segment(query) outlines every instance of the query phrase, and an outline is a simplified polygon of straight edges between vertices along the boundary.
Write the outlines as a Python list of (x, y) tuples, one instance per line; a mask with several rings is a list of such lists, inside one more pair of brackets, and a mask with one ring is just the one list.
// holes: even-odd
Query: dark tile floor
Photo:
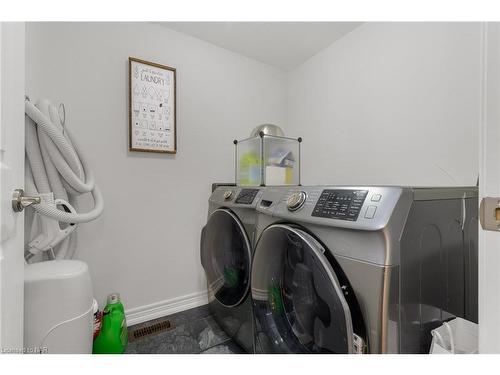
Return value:
[(211, 316), (207, 305), (198, 307), (148, 322), (129, 327), (129, 330), (140, 328), (160, 320), (168, 319), (173, 324), (174, 328), (169, 330), (147, 336), (129, 343), (125, 353), (128, 354), (243, 354), (244, 352), (232, 339), (228, 337)]

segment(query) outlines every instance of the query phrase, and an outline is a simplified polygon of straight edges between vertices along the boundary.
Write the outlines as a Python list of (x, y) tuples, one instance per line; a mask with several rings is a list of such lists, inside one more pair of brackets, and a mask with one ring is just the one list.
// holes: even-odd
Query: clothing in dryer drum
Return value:
[(236, 306), (243, 300), (249, 291), (251, 258), (251, 246), (243, 226), (237, 217), (229, 209), (217, 209), (210, 216), (207, 223), (202, 232), (201, 241), (201, 262), (206, 274), (210, 294), (226, 307)]

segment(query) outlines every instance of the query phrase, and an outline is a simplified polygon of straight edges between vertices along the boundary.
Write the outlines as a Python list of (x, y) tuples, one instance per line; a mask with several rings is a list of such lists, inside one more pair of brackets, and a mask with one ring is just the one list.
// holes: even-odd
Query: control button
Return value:
[(350, 190), (341, 189), (337, 190), (323, 190), (318, 199), (312, 213), (312, 216), (328, 218), (333, 219), (354, 221), (358, 218), (368, 192), (367, 190)]
[(373, 194), (371, 198), (371, 201), (375, 202), (379, 202), (381, 199), (381, 194)]
[(225, 200), (227, 200), (231, 198), (232, 194), (232, 190), (228, 190), (224, 192), (223, 196)]
[(364, 217), (368, 219), (372, 219), (375, 215), (376, 209), (377, 211), (377, 206), (376, 206), (370, 205), (372, 206), (368, 206)]
[(287, 200), (287, 207), (289, 211), (295, 211), (301, 208), (305, 202), (306, 198), (306, 193), (301, 191), (302, 192), (296, 192), (292, 194), (291, 194)]

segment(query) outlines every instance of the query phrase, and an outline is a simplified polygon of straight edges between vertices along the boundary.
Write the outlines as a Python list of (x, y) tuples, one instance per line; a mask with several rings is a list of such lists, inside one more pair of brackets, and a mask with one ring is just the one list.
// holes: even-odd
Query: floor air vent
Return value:
[(132, 328), (129, 333), (129, 341), (133, 341), (165, 331), (173, 329), (174, 325), (168, 320), (164, 320), (160, 321), (152, 322), (150, 324), (146, 323), (146, 325), (136, 328)]

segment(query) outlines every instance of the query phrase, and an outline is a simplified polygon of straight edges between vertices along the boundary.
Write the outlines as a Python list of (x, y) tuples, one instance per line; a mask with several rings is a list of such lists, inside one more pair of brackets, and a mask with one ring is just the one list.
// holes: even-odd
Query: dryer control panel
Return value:
[(349, 190), (343, 189), (339, 190), (329, 189), (322, 190), (322, 192), (312, 212), (312, 216), (318, 217), (353, 221), (357, 220), (366, 197), (368, 193), (368, 190)]

